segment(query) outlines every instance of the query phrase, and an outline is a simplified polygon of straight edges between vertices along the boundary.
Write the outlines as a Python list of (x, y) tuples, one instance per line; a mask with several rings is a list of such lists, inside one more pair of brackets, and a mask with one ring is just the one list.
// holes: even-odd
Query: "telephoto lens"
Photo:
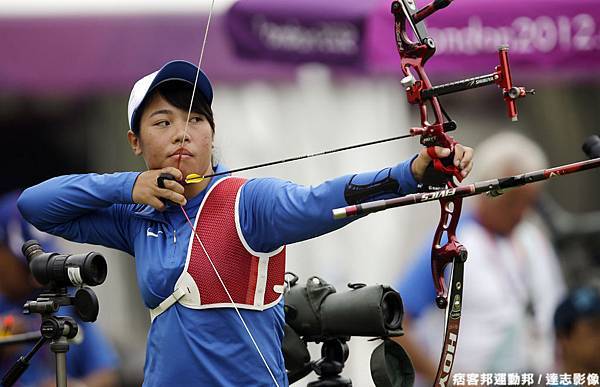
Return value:
[(337, 293), (334, 287), (319, 277), (313, 276), (308, 279), (306, 286), (294, 283), (284, 295), (285, 303), (286, 322), (301, 336), (307, 341), (320, 341), (327, 338), (350, 336), (377, 337), (390, 337), (402, 335), (403, 304), (400, 295), (389, 286), (379, 285), (368, 286), (361, 284), (349, 284), (351, 290), (341, 293)]
[(50, 253), (44, 252), (37, 240), (30, 240), (25, 243), (22, 248), (23, 255), (27, 258), (32, 275), (41, 285), (53, 287), (81, 286), (85, 285), (92, 286), (100, 285), (105, 281), (107, 273), (107, 266), (105, 258), (101, 254), (94, 252), (83, 254), (66, 255), (55, 253)]

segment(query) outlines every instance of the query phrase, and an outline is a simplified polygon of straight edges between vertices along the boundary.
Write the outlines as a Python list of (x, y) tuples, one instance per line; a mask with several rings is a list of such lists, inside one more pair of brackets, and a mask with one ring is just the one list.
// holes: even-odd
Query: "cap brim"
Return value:
[(178, 60), (179, 61), (172, 61), (164, 65), (158, 72), (149, 87), (147, 94), (154, 90), (157, 86), (167, 81), (176, 80), (184, 81), (192, 85), (196, 84), (196, 88), (202, 95), (208, 104), (211, 105), (213, 97), (212, 88), (210, 82), (204, 73), (191, 63), (190, 62)]

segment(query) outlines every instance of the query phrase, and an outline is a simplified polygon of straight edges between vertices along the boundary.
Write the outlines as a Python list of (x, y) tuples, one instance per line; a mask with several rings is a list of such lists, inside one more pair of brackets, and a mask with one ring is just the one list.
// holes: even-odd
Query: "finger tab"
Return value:
[(159, 188), (165, 188), (165, 180), (171, 180), (175, 181), (176, 180), (174, 176), (172, 174), (166, 173), (161, 173), (157, 178), (157, 184)]

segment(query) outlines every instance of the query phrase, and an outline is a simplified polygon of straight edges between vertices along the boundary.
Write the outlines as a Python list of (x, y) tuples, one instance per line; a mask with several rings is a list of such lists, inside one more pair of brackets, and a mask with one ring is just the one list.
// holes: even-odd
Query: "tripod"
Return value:
[[(24, 314), (39, 313), (43, 317), (40, 329), (41, 336), (29, 353), (20, 357), (14, 365), (6, 372), (1, 381), (2, 387), (12, 386), (27, 369), (32, 358), (43, 345), (50, 341), (50, 350), (55, 354), (56, 382), (57, 387), (67, 387), (66, 354), (69, 349), (68, 339), (72, 339), (78, 334), (78, 326), (76, 321), (70, 317), (52, 315), (62, 306), (73, 305), (78, 315), (85, 321), (95, 321), (98, 313), (98, 302), (95, 293), (89, 288), (80, 288), (74, 297), (68, 296), (66, 288), (60, 288), (55, 291), (41, 294), (35, 301), (28, 301), (24, 306)], [(22, 341), (30, 341), (30, 338)]]
[(66, 360), (66, 354), (69, 348), (68, 339), (74, 338), (78, 331), (78, 326), (74, 319), (67, 317), (48, 316), (42, 320), (41, 328), (42, 336), (35, 344), (31, 351), (24, 356), (21, 356), (17, 362), (6, 372), (2, 379), (2, 386), (7, 387), (12, 386), (27, 369), (32, 358), (39, 349), (50, 340), (50, 349), (55, 354), (56, 370), (56, 387), (67, 387)]

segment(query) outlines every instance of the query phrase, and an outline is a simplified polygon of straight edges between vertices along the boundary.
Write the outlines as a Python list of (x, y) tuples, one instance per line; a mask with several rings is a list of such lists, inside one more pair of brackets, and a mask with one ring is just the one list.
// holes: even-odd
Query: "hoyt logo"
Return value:
[(438, 386), (441, 387), (445, 387), (448, 385), (448, 381), (452, 367), (453, 363), (457, 340), (457, 335), (451, 332), (450, 331), (446, 347), (446, 354), (443, 366), (443, 377), (441, 377)]
[(456, 193), (456, 188), (451, 188), (453, 189), (449, 189), (441, 191), (437, 191), (429, 193), (425, 193), (421, 196), (421, 200), (422, 202), (427, 201), (434, 200), (445, 197), (452, 196)]

